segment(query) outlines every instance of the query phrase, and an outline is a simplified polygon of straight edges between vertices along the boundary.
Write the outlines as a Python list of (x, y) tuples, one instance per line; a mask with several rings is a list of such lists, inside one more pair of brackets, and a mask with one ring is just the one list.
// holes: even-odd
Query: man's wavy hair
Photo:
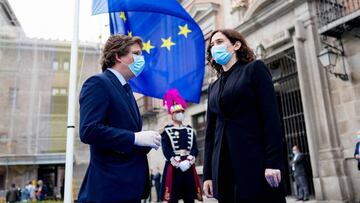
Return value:
[(129, 48), (133, 45), (135, 44), (139, 44), (142, 49), (142, 45), (143, 46), (141, 38), (137, 37), (130, 37), (126, 35), (116, 34), (118, 35), (113, 35), (109, 37), (109, 38), (106, 42), (103, 49), (103, 53), (101, 59), (101, 64), (103, 73), (107, 68), (113, 67), (111, 66), (115, 65), (116, 59), (116, 55), (117, 53), (118, 57), (124, 56), (128, 54), (130, 50)]
[(222, 65), (216, 63), (214, 59), (212, 58), (211, 51), (212, 46), (211, 45), (211, 40), (214, 35), (219, 32), (223, 34), (228, 38), (232, 45), (234, 45), (238, 40), (241, 44), (241, 48), (236, 51), (236, 56), (237, 60), (243, 63), (248, 63), (256, 59), (254, 52), (248, 47), (247, 43), (242, 35), (238, 32), (234, 30), (230, 29), (220, 29), (212, 32), (209, 39), (209, 43), (207, 49), (207, 65), (208, 65), (216, 71), (218, 76), (220, 76), (223, 72), (223, 70)]

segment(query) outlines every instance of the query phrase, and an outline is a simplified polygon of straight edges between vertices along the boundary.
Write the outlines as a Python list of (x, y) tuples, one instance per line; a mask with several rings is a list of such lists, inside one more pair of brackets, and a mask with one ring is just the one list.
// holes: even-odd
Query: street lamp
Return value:
[[(345, 56), (344, 51), (342, 45), (340, 50), (339, 48), (327, 44), (320, 52), (318, 55), (318, 57), (323, 67), (330, 73), (344, 81), (348, 81), (350, 79), (349, 78), (346, 72), (345, 65), (343, 57)], [(337, 61), (338, 57), (342, 57), (344, 73), (340, 73), (334, 72), (334, 69), (337, 63)]]
[(327, 47), (323, 48), (325, 49), (322, 49), (318, 56), (319, 59), (321, 63), (324, 67), (329, 67), (329, 66), (333, 67), (336, 66), (338, 55), (338, 53), (336, 53)]

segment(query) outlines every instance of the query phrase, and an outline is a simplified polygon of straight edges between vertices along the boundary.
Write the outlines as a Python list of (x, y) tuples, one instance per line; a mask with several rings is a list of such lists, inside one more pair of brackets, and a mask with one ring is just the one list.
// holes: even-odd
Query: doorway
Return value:
[(287, 191), (287, 195), (296, 195), (296, 187), (291, 172), (291, 166), (289, 166), (289, 161), (293, 158), (292, 151), (292, 146), (297, 145), (306, 158), (306, 169), (309, 186), (309, 191), (312, 196), (314, 194), (314, 190), (312, 174), (307, 137), (301, 94), (299, 83), (295, 53), (294, 49), (291, 48), (271, 58), (265, 59), (265, 61), (271, 73), (277, 97), (279, 109), (281, 116), (284, 138), (286, 145), (284, 152), (286, 154), (284, 162), (285, 162), (286, 170), (285, 182)]

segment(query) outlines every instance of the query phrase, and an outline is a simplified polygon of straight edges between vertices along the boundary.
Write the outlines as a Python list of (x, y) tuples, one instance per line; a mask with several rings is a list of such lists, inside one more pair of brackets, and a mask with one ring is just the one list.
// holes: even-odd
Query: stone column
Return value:
[(330, 95), (328, 78), (325, 69), (319, 63), (317, 56), (320, 49), (320, 44), (318, 31), (316, 23), (316, 10), (315, 1), (308, 1), (295, 9), (295, 35), (293, 39), (298, 67), (298, 72), (302, 96), (309, 147), (311, 160), (316, 200), (332, 200), (338, 202), (349, 202), (351, 199), (351, 190), (348, 178), (345, 173), (343, 150), (340, 144), (338, 131), (336, 127), (336, 120)]

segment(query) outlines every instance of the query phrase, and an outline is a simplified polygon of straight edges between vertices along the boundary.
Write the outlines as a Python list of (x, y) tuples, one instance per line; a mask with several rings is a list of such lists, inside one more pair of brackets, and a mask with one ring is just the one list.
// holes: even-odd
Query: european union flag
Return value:
[(93, 0), (93, 14), (105, 13), (109, 13), (111, 34), (119, 33), (134, 36), (140, 36), (144, 42), (143, 52), (146, 62), (146, 66), (143, 72), (136, 78), (129, 81), (134, 91), (151, 97), (162, 98), (167, 90), (173, 88), (177, 88), (185, 100), (192, 102), (199, 102), (200, 98), (205, 66), (205, 43), (203, 34), (199, 26), (179, 3), (175, 0)]

